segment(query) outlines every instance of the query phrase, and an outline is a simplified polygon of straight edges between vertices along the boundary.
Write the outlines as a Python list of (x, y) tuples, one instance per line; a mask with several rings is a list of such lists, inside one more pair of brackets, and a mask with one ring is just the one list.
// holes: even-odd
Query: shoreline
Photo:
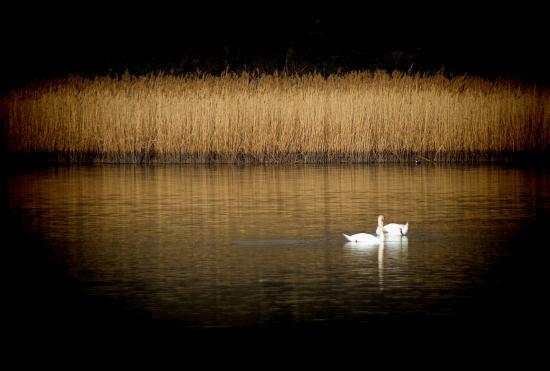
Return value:
[(22, 165), (99, 165), (103, 164), (138, 165), (254, 165), (327, 165), (380, 164), (524, 164), (546, 164), (550, 162), (550, 151), (533, 151), (511, 152), (506, 151), (489, 153), (440, 152), (420, 153), (349, 153), (339, 154), (317, 153), (262, 153), (258, 154), (228, 153), (172, 153), (168, 154), (158, 153), (153, 154), (135, 153), (113, 153), (107, 154), (73, 153), (3, 153), (3, 164)]

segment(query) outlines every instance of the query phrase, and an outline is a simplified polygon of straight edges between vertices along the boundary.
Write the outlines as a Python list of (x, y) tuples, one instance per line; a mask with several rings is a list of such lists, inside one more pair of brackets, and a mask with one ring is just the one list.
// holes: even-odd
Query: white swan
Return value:
[[(404, 235), (407, 233), (408, 229), (408, 222), (405, 224), (400, 224), (392, 223), (384, 225), (383, 228), (385, 234), (390, 235)], [(381, 228), (379, 225), (376, 230), (376, 235), (380, 235)]]
[[(363, 233), (359, 233), (350, 236), (343, 234), (345, 238), (351, 242), (362, 243), (375, 244), (379, 244), (384, 241), (384, 233), (378, 237), (371, 234)], [(379, 228), (383, 228), (384, 226), (383, 222), (387, 220), (385, 218), (382, 214), (378, 218), (378, 222)]]

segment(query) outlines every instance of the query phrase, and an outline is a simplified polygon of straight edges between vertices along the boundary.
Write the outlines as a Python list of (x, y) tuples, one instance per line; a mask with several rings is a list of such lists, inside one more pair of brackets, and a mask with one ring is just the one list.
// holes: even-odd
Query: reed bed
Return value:
[(8, 154), (40, 154), (54, 161), (73, 162), (151, 163), (264, 163), (268, 162), (303, 163), (431, 161), (455, 162), (477, 160), (485, 161), (498, 160), (526, 152), (547, 154), (550, 147), (550, 93), (546, 88), (507, 79), (492, 81), (473, 76), (446, 77), (441, 72), (433, 76), (377, 71), (332, 75), (326, 78), (318, 74), (286, 76), (278, 74), (265, 75), (244, 73), (240, 75), (227, 73), (220, 76), (197, 74), (181, 77), (163, 74), (143, 76), (124, 75), (89, 78), (73, 76), (57, 81), (46, 81), (37, 86), (15, 91), (0, 99), (3, 147)]

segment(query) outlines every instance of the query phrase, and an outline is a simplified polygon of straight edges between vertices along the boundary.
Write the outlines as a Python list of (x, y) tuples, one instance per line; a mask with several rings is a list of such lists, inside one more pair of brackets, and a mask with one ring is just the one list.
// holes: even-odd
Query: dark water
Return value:
[[(417, 344), (425, 335), (433, 345), (455, 340), (481, 350), (488, 342), (513, 347), (522, 344), (529, 331), (541, 325), (541, 299), (528, 291), (539, 284), (532, 271), (549, 243), (538, 238), (550, 219), (550, 179), (548, 170), (498, 166), (360, 165), (354, 166), (254, 166), (246, 167), (112, 166), (21, 169), (5, 173), (4, 211), (7, 242), (10, 294), (5, 304), (11, 309), (17, 343), (46, 344), (51, 334), (61, 334), (66, 344), (96, 337), (102, 342), (155, 341), (270, 341), (297, 342), (322, 341), (330, 344), (357, 338), (374, 344), (380, 339)], [(347, 243), (341, 233), (374, 232), (378, 214), (384, 214), (389, 222), (410, 223), (408, 235), (389, 238), (381, 246), (361, 246)]]

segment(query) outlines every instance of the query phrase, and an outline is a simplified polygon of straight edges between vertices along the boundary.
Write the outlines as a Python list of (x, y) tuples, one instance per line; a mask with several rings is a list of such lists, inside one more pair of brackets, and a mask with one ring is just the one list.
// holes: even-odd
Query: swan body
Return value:
[[(374, 235), (365, 233), (357, 233), (359, 234), (354, 234), (350, 236), (345, 234), (343, 234), (346, 239), (351, 242), (362, 243), (375, 244), (379, 244), (384, 241), (384, 234), (382, 234), (378, 237)], [(378, 218), (378, 222), (379, 228), (383, 228), (384, 226), (383, 224), (386, 219), (382, 214)]]
[[(384, 225), (383, 228), (385, 234), (392, 235), (404, 235), (407, 233), (408, 229), (408, 222), (405, 224), (400, 224), (392, 223)], [(381, 229), (379, 225), (376, 230), (376, 234), (381, 235), (380, 230), (381, 232)]]
[(350, 236), (349, 235), (343, 234), (345, 238), (347, 238), (349, 242), (365, 243), (369, 243), (378, 244), (382, 241), (381, 240), (380, 238), (371, 234), (363, 233), (357, 233), (359, 234), (354, 234)]

